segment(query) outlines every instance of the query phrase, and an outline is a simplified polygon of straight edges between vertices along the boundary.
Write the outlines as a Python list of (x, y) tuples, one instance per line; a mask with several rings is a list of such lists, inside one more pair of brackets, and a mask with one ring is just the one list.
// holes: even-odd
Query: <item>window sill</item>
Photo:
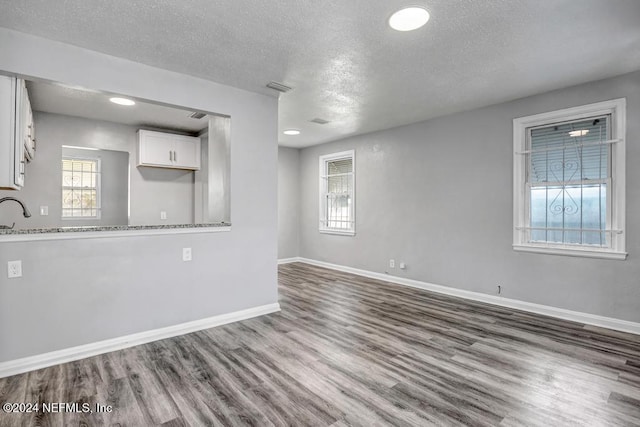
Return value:
[(355, 231), (334, 230), (332, 229), (319, 229), (319, 232), (323, 234), (329, 234), (347, 236), (355, 236)]
[(557, 247), (551, 246), (514, 244), (512, 248), (516, 251), (522, 252), (539, 253), (553, 255), (559, 255), (579, 257), (619, 260), (625, 260), (627, 256), (627, 252), (620, 252), (609, 250), (602, 250), (587, 248), (577, 248)]

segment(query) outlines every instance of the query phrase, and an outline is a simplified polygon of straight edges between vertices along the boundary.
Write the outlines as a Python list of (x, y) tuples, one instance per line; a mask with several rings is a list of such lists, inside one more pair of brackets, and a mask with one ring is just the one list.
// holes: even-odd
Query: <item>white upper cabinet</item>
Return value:
[(22, 114), (22, 124), (21, 128), (22, 132), (22, 139), (24, 144), (25, 158), (30, 162), (35, 156), (36, 143), (35, 140), (35, 127), (30, 99), (25, 84), (22, 80), (22, 106), (21, 110)]
[(138, 153), (137, 166), (144, 166), (181, 169), (196, 170), (200, 169), (200, 138), (154, 131), (138, 130)]
[(0, 188), (19, 190), (24, 186), (25, 162), (25, 153), (23, 136), (24, 128), (24, 97), (26, 90), (23, 80), (0, 75)]

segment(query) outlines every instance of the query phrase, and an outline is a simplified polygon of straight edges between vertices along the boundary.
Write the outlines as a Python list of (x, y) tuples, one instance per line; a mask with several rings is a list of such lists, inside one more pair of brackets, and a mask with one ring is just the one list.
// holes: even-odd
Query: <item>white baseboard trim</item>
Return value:
[(434, 292), (486, 303), (549, 316), (571, 321), (640, 335), (640, 323), (559, 308), (491, 295), (444, 286), (365, 270), (299, 257), (297, 261), (309, 264), (366, 277)]
[(274, 303), (198, 320), (106, 340), (74, 347), (0, 363), (0, 378), (6, 377), (47, 367), (77, 360), (160, 340), (190, 333), (271, 313), (280, 311), (279, 303)]
[(298, 257), (294, 257), (290, 258), (278, 259), (278, 265), (287, 264), (295, 262), (302, 262), (302, 258)]

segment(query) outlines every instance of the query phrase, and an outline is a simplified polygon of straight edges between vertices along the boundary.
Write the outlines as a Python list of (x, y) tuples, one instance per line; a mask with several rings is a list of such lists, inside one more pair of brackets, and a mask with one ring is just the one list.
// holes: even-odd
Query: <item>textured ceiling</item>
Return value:
[(36, 111), (114, 122), (147, 129), (164, 129), (196, 134), (208, 127), (208, 118), (196, 119), (188, 117), (193, 112), (161, 105), (137, 101), (134, 106), (121, 106), (108, 101), (112, 95), (100, 92), (71, 87), (65, 85), (48, 83), (40, 81), (28, 81), (27, 86), (32, 107)]
[[(349, 0), (272, 0), (266, 1), (232, 0), (223, 1), (129, 0), (89, 1), (4, 0), (0, 5), (0, 26), (36, 35), (257, 92), (274, 93), (263, 86), (273, 79), (295, 88), (279, 98), (279, 129), (300, 128), (303, 133), (296, 137), (280, 135), (280, 144), (300, 147), (405, 124), (640, 69), (640, 0)], [(394, 10), (410, 4), (423, 4), (432, 16), (426, 27), (405, 34), (391, 30), (385, 22)], [(331, 122), (323, 125), (308, 122), (317, 117)]]

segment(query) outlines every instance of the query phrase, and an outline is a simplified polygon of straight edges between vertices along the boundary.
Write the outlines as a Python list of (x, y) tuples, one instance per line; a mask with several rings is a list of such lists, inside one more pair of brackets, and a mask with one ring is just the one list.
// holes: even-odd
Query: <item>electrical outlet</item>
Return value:
[(191, 261), (192, 259), (192, 249), (190, 248), (183, 248), (183, 261)]
[(167, 218), (167, 212), (165, 211), (161, 211), (160, 214), (160, 219), (162, 220), (166, 220)]
[(395, 261), (394, 259), (390, 259), (389, 262), (389, 268), (395, 268)]
[(9, 261), (8, 264), (8, 278), (13, 278), (22, 277), (22, 267), (21, 260), (18, 260), (14, 261)]
[(406, 264), (403, 262), (401, 262), (399, 266), (399, 268), (404, 270), (405, 268), (406, 270)]

